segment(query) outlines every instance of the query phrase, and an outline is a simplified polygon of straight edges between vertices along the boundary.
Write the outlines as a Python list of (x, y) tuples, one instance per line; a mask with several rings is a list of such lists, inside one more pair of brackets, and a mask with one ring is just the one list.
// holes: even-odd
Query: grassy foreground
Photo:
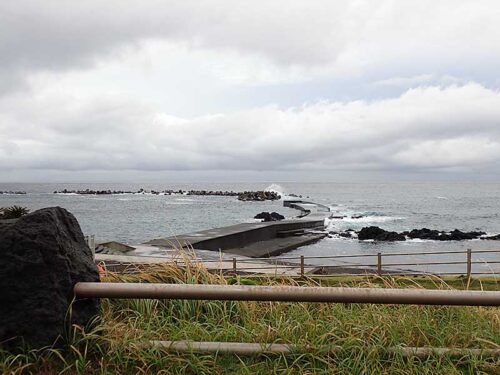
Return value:
[[(500, 309), (496, 308), (297, 303), (193, 301), (169, 300), (102, 300), (102, 319), (87, 333), (74, 326), (63, 348), (31, 351), (18, 355), (0, 351), (0, 374), (23, 373), (46, 374), (58, 373), (79, 374), (294, 374), (500, 374), (500, 361), (469, 355), (457, 358), (433, 356), (427, 359), (407, 358), (389, 352), (387, 348), (397, 346), (416, 346), (495, 349), (500, 347)], [(152, 268), (145, 272), (133, 275), (119, 275), (107, 273), (104, 281), (226, 284), (230, 283), (276, 285), (318, 285), (371, 287), (440, 288), (500, 290), (500, 282), (493, 279), (468, 283), (462, 279), (412, 278), (371, 278), (367, 277), (329, 278), (318, 280), (227, 278), (209, 273), (199, 265), (188, 265), (184, 270), (172, 265)], [(176, 340), (221, 341), (294, 344), (303, 349), (292, 355), (265, 355), (244, 357), (228, 354), (176, 354), (143, 346), (149, 340)], [(340, 346), (336, 352), (328, 349)]]

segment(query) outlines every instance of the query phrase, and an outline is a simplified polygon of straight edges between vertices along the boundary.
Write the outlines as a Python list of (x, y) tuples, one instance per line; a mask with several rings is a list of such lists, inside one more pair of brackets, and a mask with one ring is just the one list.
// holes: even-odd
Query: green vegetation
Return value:
[[(426, 359), (404, 358), (399, 354), (391, 354), (387, 348), (398, 346), (471, 348), (495, 349), (500, 347), (500, 309), (496, 308), (304, 303), (236, 302), (173, 300), (102, 300), (102, 320), (88, 333), (75, 327), (64, 348), (26, 352), (20, 356), (0, 351), (0, 373), (39, 373), (166, 374), (429, 374), (500, 374), (500, 362), (493, 359), (469, 355), (458, 358), (433, 356)], [(222, 284), (319, 285), (372, 287), (437, 288), (464, 288), (500, 290), (498, 282), (493, 279), (472, 282), (462, 279), (368, 277), (330, 278), (300, 280), (288, 278), (227, 278), (209, 273), (199, 265), (189, 264), (183, 270), (174, 265), (150, 268), (147, 272), (130, 275), (106, 274), (106, 281)], [(150, 340), (178, 340), (283, 343), (296, 345), (302, 349), (291, 355), (265, 355), (244, 357), (228, 354), (176, 354), (143, 346)], [(328, 349), (340, 346), (337, 352)]]
[(14, 205), (15, 206), (7, 207), (1, 207), (0, 210), (0, 219), (14, 219), (19, 218), (29, 213), (29, 209), (20, 206)]

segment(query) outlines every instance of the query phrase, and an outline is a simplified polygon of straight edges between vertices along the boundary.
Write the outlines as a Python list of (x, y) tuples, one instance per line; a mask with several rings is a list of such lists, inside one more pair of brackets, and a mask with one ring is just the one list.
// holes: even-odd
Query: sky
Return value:
[(500, 179), (500, 3), (496, 0), (466, 0), (238, 1), (147, 1), (117, 0), (53, 1), (5, 0), (0, 2), (0, 182), (187, 180), (264, 180), (319, 181), (387, 179)]

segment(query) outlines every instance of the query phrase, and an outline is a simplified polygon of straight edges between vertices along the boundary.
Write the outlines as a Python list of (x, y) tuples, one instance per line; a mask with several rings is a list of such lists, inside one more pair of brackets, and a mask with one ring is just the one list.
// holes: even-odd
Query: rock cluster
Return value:
[(429, 229), (425, 228), (419, 229), (414, 229), (410, 231), (398, 232), (385, 230), (376, 226), (363, 227), (358, 233), (351, 229), (341, 232), (330, 232), (330, 235), (337, 235), (346, 238), (356, 238), (356, 233), (359, 240), (392, 241), (404, 241), (407, 239), (418, 239), (440, 241), (459, 241), (477, 239), (496, 240), (500, 240), (500, 234), (487, 237), (485, 232), (479, 231), (464, 232), (457, 229), (449, 232)]
[(160, 191), (152, 190), (146, 190), (142, 188), (137, 191), (109, 190), (95, 190), (91, 189), (79, 190), (72, 190), (64, 189), (60, 191), (54, 191), (54, 194), (66, 194), (89, 195), (109, 195), (132, 194), (172, 195), (208, 196), (221, 196), (238, 197), (239, 200), (244, 201), (255, 201), (278, 200), (282, 198), (277, 192), (261, 191), (250, 191), (240, 192), (216, 190), (217, 191), (209, 190), (176, 190), (168, 189)]
[(74, 301), (70, 315), (68, 309), (73, 298), (73, 285), (81, 281), (99, 282), (99, 276), (90, 250), (85, 241), (78, 222), (72, 214), (60, 207), (40, 209), (9, 224), (3, 224), (0, 233), (0, 287), (2, 300), (0, 304), (0, 342), (10, 350), (14, 350), (23, 342), (31, 347), (37, 348), (56, 343), (66, 332), (69, 323), (85, 326), (99, 313), (98, 300), (89, 299)]
[(238, 194), (238, 200), (243, 201), (260, 201), (273, 200), (277, 200), (281, 199), (281, 195), (277, 193), (272, 191), (246, 191)]
[(380, 228), (375, 226), (365, 227), (361, 229), (358, 233), (358, 240), (366, 240), (387, 241), (405, 241), (406, 239), (404, 235), (396, 232), (386, 231)]
[(103, 195), (124, 194), (132, 194), (141, 192), (143, 190), (136, 192), (129, 191), (115, 190), (94, 190), (90, 189), (80, 190), (72, 190), (64, 189), (60, 191), (54, 191), (54, 194), (68, 194), (89, 195)]
[(206, 196), (238, 196), (240, 193), (232, 191), (215, 191), (209, 190), (211, 191), (203, 190), (191, 190), (187, 192), (187, 195)]
[(500, 234), (495, 235), (486, 237), (484, 237), (484, 239), (489, 240), (500, 240)]
[(426, 228), (416, 229), (402, 233), (412, 239), (423, 239), (440, 241), (463, 240), (468, 240), (480, 238), (480, 237), (485, 235), (487, 233), (481, 231), (463, 232), (457, 229), (450, 232), (447, 232), (435, 230), (431, 230)]
[(282, 215), (278, 213), (274, 212), (271, 213), (267, 212), (261, 212), (254, 217), (254, 219), (262, 219), (263, 222), (279, 221), (284, 219), (286, 218)]

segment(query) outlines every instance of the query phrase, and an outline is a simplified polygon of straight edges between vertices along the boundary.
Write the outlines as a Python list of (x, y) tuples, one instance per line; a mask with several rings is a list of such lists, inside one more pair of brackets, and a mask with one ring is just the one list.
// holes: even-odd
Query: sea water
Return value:
[[(283, 207), (282, 201), (253, 202), (241, 202), (235, 197), (135, 194), (90, 196), (86, 195), (54, 194), (54, 191), (87, 189), (102, 190), (136, 190), (192, 189), (245, 191), (266, 189), (280, 192), (284, 196), (291, 194), (301, 195), (306, 199), (329, 206), (335, 216), (347, 216), (342, 219), (327, 220), (327, 230), (334, 232), (350, 229), (358, 230), (366, 226), (375, 225), (387, 230), (401, 231), (424, 227), (432, 229), (447, 230), (459, 229), (464, 231), (481, 230), (491, 234), (500, 234), (500, 183), (458, 182), (449, 183), (435, 182), (379, 183), (309, 183), (297, 182), (275, 183), (183, 183), (132, 184), (128, 183), (112, 184), (0, 184), (0, 191), (26, 191), (27, 195), (0, 195), (0, 207), (15, 205), (25, 206), (32, 211), (43, 207), (60, 206), (66, 208), (76, 216), (85, 234), (94, 234), (97, 241), (115, 240), (131, 244), (144, 242), (156, 238), (245, 222), (252, 222), (255, 215), (263, 211), (276, 211), (288, 217), (296, 215), (297, 211)], [(414, 240), (403, 242), (368, 242), (334, 237), (297, 249), (281, 256), (319, 256), (363, 254), (368, 256), (349, 260), (345, 260), (345, 264), (355, 263), (364, 264), (374, 262), (373, 254), (406, 253), (467, 250), (500, 249), (500, 242), (483, 240), (443, 242)], [(424, 270), (436, 272), (453, 272), (465, 267), (463, 265), (449, 266), (435, 265)], [(474, 255), (476, 261), (500, 261), (500, 252)], [(451, 255), (444, 254), (431, 260), (451, 260), (464, 255)], [(391, 256), (383, 261), (397, 263), (410, 258)], [(419, 255), (411, 258), (412, 262), (424, 261), (430, 257)], [(308, 264), (325, 264), (325, 259), (310, 259)], [(498, 264), (489, 264), (484, 267), (500, 272)]]

